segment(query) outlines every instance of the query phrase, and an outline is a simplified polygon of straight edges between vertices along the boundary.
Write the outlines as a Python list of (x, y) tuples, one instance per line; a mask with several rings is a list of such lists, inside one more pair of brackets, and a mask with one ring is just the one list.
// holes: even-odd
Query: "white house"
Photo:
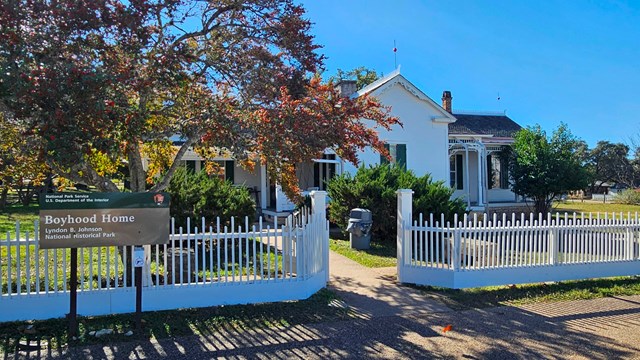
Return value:
[[(381, 130), (378, 135), (388, 146), (393, 162), (398, 162), (413, 170), (419, 176), (429, 173), (436, 180), (448, 181), (449, 177), (448, 142), (448, 126), (456, 121), (455, 117), (440, 106), (409, 81), (397, 70), (392, 73), (378, 80), (359, 91), (351, 96), (362, 96), (367, 94), (376, 98), (384, 105), (391, 107), (391, 114), (399, 118), (404, 126), (394, 125), (391, 131)], [(360, 162), (366, 166), (377, 164), (386, 160), (369, 148), (359, 155)], [(355, 173), (356, 167), (351, 164), (345, 164), (345, 171)], [(339, 86), (350, 88), (349, 82), (342, 82)]]
[[(452, 97), (449, 91), (443, 92), (442, 105), (435, 102), (396, 70), (357, 92), (354, 81), (344, 81), (337, 85), (342, 95), (355, 97), (367, 95), (375, 97), (384, 105), (391, 107), (391, 113), (400, 119), (403, 126), (396, 125), (389, 131), (381, 129), (379, 135), (389, 149), (393, 162), (397, 162), (419, 175), (431, 174), (433, 179), (443, 181), (455, 189), (454, 196), (464, 198), (470, 209), (483, 210), (491, 203), (515, 203), (518, 199), (509, 189), (507, 166), (500, 154), (503, 149), (513, 143), (513, 135), (521, 127), (503, 113), (473, 113), (452, 111)], [(236, 184), (246, 186), (255, 194), (257, 203), (264, 213), (272, 215), (285, 213), (294, 209), (294, 205), (286, 198), (279, 185), (270, 181), (263, 165), (254, 174), (243, 169), (232, 158), (211, 159), (220, 162), (220, 176)], [(342, 160), (332, 150), (326, 150), (322, 158), (306, 164), (299, 164), (296, 169), (300, 188), (305, 191), (326, 188), (326, 182), (336, 174), (344, 172), (355, 173), (357, 167)], [(359, 154), (360, 165), (374, 165), (389, 161), (369, 148)], [(197, 171), (202, 167), (202, 160), (194, 151), (188, 151), (183, 158), (185, 165)]]
[[(297, 206), (289, 200), (282, 190), (281, 186), (271, 180), (267, 175), (266, 166), (259, 166), (252, 172), (243, 168), (234, 158), (221, 156), (207, 160), (218, 162), (219, 166), (217, 176), (224, 180), (228, 180), (237, 185), (246, 187), (253, 195), (259, 209), (265, 214), (282, 216), (290, 213)], [(312, 190), (326, 190), (326, 182), (336, 174), (342, 173), (343, 163), (332, 150), (328, 149), (324, 153), (323, 158), (314, 160), (310, 163), (299, 164), (296, 169), (296, 173), (299, 180), (299, 185), (305, 194)], [(181, 161), (182, 165), (195, 171), (204, 170), (204, 160), (190, 148), (183, 156)]]
[[(388, 144), (393, 160), (405, 165), (419, 175), (430, 174), (436, 180), (443, 180), (455, 189), (454, 196), (464, 198), (470, 209), (484, 210), (491, 204), (507, 205), (515, 203), (518, 199), (509, 188), (509, 179), (506, 160), (501, 154), (514, 141), (513, 136), (521, 127), (504, 113), (452, 112), (452, 97), (449, 91), (443, 91), (442, 105), (437, 104), (396, 70), (359, 91), (352, 96), (361, 96), (368, 94), (377, 98), (385, 105), (391, 107), (392, 114), (400, 118), (404, 127), (396, 126), (390, 131), (380, 131), (380, 138)], [(361, 163), (369, 166), (386, 161), (370, 149), (360, 154)], [(355, 172), (355, 166), (347, 164), (344, 171)], [(353, 86), (347, 82), (339, 85), (348, 89)]]

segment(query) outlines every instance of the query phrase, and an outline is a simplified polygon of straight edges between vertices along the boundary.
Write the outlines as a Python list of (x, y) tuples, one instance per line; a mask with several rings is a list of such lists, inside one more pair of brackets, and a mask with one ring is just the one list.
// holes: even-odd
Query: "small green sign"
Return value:
[(163, 244), (169, 240), (169, 210), (170, 196), (166, 193), (56, 193), (43, 195), (40, 200), (39, 244), (42, 249), (55, 248), (70, 248), (100, 246), (115, 246)]

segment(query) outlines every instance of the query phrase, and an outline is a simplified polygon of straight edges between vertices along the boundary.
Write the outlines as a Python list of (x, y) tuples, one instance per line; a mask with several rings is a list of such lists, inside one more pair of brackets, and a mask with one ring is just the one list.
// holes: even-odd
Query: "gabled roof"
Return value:
[(457, 119), (451, 114), (446, 111), (438, 104), (403, 76), (400, 74), (400, 70), (396, 68), (396, 70), (372, 83), (357, 92), (354, 96), (358, 97), (367, 94), (374, 96), (378, 95), (395, 85), (398, 84), (405, 88), (407, 91), (420, 100), (426, 103), (436, 110), (441, 115), (431, 119), (435, 122), (453, 123)]
[(495, 137), (502, 137), (513, 138), (516, 132), (522, 128), (505, 114), (467, 114), (454, 112), (453, 116), (458, 120), (448, 125), (449, 129), (449, 134), (454, 135), (492, 135)]

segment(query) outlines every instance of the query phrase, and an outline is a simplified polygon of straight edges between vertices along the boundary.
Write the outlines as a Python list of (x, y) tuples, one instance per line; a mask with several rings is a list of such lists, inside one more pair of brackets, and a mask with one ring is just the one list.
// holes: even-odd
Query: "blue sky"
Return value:
[(395, 40), (401, 73), (439, 104), (443, 89), (452, 91), (454, 110), (503, 111), (522, 126), (539, 124), (548, 131), (555, 129), (561, 121), (567, 123), (573, 133), (593, 146), (599, 140), (628, 143), (631, 137), (640, 137), (640, 1), (580, 1), (564, 0), (525, 1), (359, 0), (302, 0), (310, 19), (315, 23), (312, 31), (327, 58), (326, 69), (329, 76), (339, 68), (346, 70), (363, 65), (386, 74), (394, 69), (393, 45)]

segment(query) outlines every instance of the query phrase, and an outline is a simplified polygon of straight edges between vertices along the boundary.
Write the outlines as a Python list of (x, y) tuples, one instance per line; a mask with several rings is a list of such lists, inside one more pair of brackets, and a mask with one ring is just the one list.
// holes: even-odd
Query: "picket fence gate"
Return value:
[[(315, 191), (310, 194), (312, 201), (311, 209), (305, 209), (284, 219), (284, 224), (280, 224), (277, 218), (268, 223), (261, 219), (255, 224), (250, 224), (246, 218), (238, 225), (233, 218), (229, 225), (222, 225), (219, 220), (209, 226), (204, 218), (196, 225), (187, 220), (186, 228), (176, 227), (173, 219), (168, 244), (145, 246), (145, 265), (143, 269), (143, 311), (269, 302), (305, 299), (324, 287), (328, 281), (329, 225), (326, 219), (326, 191)], [(0, 321), (7, 321), (63, 317), (69, 310), (69, 249), (39, 249), (38, 226), (36, 221), (34, 234), (22, 233), (18, 222), (13, 236), (8, 232), (5, 241), (0, 240)], [(134, 268), (130, 263), (133, 247), (94, 247), (78, 249), (78, 314), (87, 316), (134, 312), (135, 308)]]
[(398, 190), (398, 230), (397, 235), (398, 257), (398, 277), (400, 282), (454, 288), (467, 288), (494, 285), (501, 285), (633, 275), (640, 274), (639, 242), (640, 238), (640, 219), (638, 214), (548, 214), (544, 216), (506, 215), (489, 217), (485, 214), (479, 219), (477, 215), (454, 218), (453, 223), (446, 222), (443, 215), (437, 216), (420, 214), (414, 222), (412, 211), (412, 190)]

